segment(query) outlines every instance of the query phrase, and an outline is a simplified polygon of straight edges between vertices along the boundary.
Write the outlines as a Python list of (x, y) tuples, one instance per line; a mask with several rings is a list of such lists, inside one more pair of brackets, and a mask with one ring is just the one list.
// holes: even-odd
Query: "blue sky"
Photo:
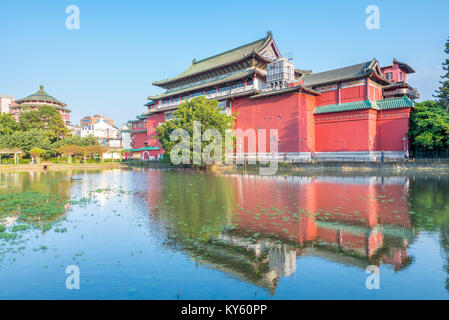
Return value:
[[(271, 29), (281, 53), (292, 53), (296, 68), (309, 69), (317, 72), (363, 62), (375, 57), (384, 65), (390, 64), (394, 57), (411, 65), (418, 72), (409, 78), (409, 82), (419, 90), (424, 100), (430, 98), (438, 83), (444, 56), (443, 47), (449, 35), (449, 1), (318, 1), (188, 1), (108, 1), (0, 0), (0, 37), (2, 44), (0, 52), (0, 93), (22, 98), (38, 90), (40, 84), (44, 84), (46, 92), (67, 103), (72, 112), (72, 122), (79, 122), (80, 117), (101, 113), (111, 117), (120, 125), (145, 110), (144, 104), (148, 95), (158, 93), (163, 90), (152, 86), (152, 82), (174, 76), (186, 69), (193, 59), (201, 59), (263, 37)], [(67, 5), (76, 4), (80, 10), (80, 30), (68, 30), (65, 26)], [(372, 4), (380, 8), (380, 30), (367, 30), (365, 8)]]

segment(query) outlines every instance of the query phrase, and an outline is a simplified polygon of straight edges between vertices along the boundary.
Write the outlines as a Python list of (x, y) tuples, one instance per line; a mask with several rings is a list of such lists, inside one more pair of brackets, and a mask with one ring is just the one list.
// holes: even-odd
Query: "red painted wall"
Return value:
[[(236, 128), (242, 130), (253, 129), (257, 132), (258, 129), (266, 129), (267, 133), (266, 142), (267, 152), (270, 152), (269, 145), (269, 129), (278, 129), (278, 137), (279, 141), (278, 152), (287, 152), (312, 151), (314, 147), (314, 127), (313, 110), (315, 103), (315, 97), (299, 93), (293, 93), (284, 95), (257, 99), (243, 98), (234, 100), (232, 104), (232, 112), (237, 113)], [(245, 144), (244, 152), (248, 152), (247, 140)]]
[(132, 141), (135, 143), (132, 146), (133, 149), (136, 149), (141, 148), (145, 146), (145, 142), (147, 139), (147, 133), (145, 132), (132, 132), (131, 130), (131, 135), (135, 137), (134, 138)]
[(364, 100), (367, 100), (366, 92), (366, 85), (362, 85), (360, 86), (345, 88), (340, 89), (341, 95), (341, 103), (345, 103)]
[(361, 111), (353, 111), (333, 113), (323, 114), (314, 116), (316, 120), (315, 127), (316, 151), (321, 152), (350, 151), (367, 151), (374, 148), (376, 121), (376, 110), (363, 110)]
[(316, 105), (318, 106), (335, 104), (351, 102), (364, 100), (368, 100), (367, 99), (366, 85), (354, 86), (356, 87), (341, 88), (339, 84), (338, 89), (332, 91), (322, 92), (320, 96), (317, 96), (316, 101)]
[(317, 96), (316, 99), (317, 106), (326, 105), (337, 104), (338, 102), (338, 89), (336, 90), (322, 92), (321, 95)]
[[(393, 74), (393, 79), (389, 79), (390, 81), (393, 80), (393, 82), (399, 82), (404, 81), (402, 82), (407, 82), (407, 74), (405, 71), (401, 70), (400, 66), (397, 64), (392, 65), (394, 66), (384, 67), (381, 69), (385, 76), (386, 73), (392, 72)], [(401, 81), (400, 75), (400, 71), (402, 74), (402, 79)]]
[(70, 112), (62, 111), (64, 110), (59, 110), (60, 113), (62, 118), (64, 121), (65, 122), (70, 122)]
[(374, 101), (380, 100), (383, 98), (382, 93), (382, 89), (378, 84), (373, 81), (369, 80), (369, 100)]
[[(154, 147), (158, 147), (160, 148), (161, 146), (159, 142), (155, 137), (157, 134), (156, 129), (159, 123), (161, 123), (165, 121), (165, 117), (163, 112), (159, 112), (161, 113), (154, 114), (153, 116), (147, 118), (147, 128), (148, 146)], [(164, 153), (163, 149), (155, 151), (150, 151), (150, 156), (154, 156), (158, 154)]]
[(408, 144), (408, 137), (410, 112), (411, 108), (406, 108), (402, 109), (394, 109), (378, 112), (377, 125), (376, 146), (376, 150), (381, 151), (404, 151), (404, 143), (403, 138), (406, 137), (406, 144)]

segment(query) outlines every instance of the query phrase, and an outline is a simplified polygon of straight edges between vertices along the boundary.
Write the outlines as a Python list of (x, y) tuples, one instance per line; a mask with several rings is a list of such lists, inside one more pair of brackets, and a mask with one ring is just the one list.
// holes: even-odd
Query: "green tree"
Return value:
[[(441, 85), (434, 96), (437, 100), (437, 102), (443, 106), (448, 113), (449, 109), (449, 57), (445, 59), (445, 60), (442, 64), (442, 66), (444, 73), (441, 77), (443, 79), (440, 82)], [(449, 37), (445, 45), (445, 49), (444, 52), (449, 55)]]
[(107, 152), (109, 150), (105, 147), (100, 145), (93, 145), (87, 147), (88, 152), (92, 159), (95, 155), (99, 158), (100, 162), (103, 162), (103, 154)]
[(67, 161), (69, 164), (72, 163), (72, 156), (76, 154), (80, 153), (80, 147), (76, 145), (65, 145), (58, 147), (56, 150), (57, 152), (66, 156), (67, 157)]
[[(190, 134), (190, 163), (194, 163), (194, 157), (202, 156), (195, 153), (193, 149), (193, 125), (195, 120), (201, 122), (201, 134), (210, 129), (215, 129), (221, 134), (222, 142), (222, 152), (224, 149), (225, 133), (227, 129), (231, 129), (235, 119), (234, 115), (228, 116), (222, 112), (218, 107), (218, 101), (214, 100), (209, 100), (204, 97), (199, 97), (182, 103), (174, 113), (174, 118), (157, 127), (157, 138), (165, 152), (164, 157), (164, 161), (170, 161), (170, 153), (172, 149), (178, 142), (174, 142), (170, 141), (170, 136), (174, 129), (184, 129)], [(201, 141), (201, 150), (212, 142), (210, 141)], [(206, 164), (201, 160), (201, 167)]]
[(442, 105), (434, 101), (429, 100), (423, 102), (417, 103), (411, 115), (410, 122), (409, 138), (412, 145), (419, 150), (435, 150), (433, 149), (441, 150), (449, 147), (449, 115), (445, 110)]
[(98, 141), (97, 138), (92, 135), (90, 135), (86, 137), (74, 136), (67, 136), (65, 137), (56, 144), (59, 146), (69, 145), (84, 146), (89, 146), (98, 145)]
[(8, 135), (19, 129), (19, 126), (15, 119), (9, 114), (5, 113), (0, 115), (0, 136), (4, 135)]
[(28, 131), (32, 129), (41, 129), (46, 130), (49, 138), (53, 141), (58, 141), (69, 134), (69, 131), (66, 126), (58, 110), (51, 106), (42, 105), (36, 110), (25, 111), (19, 114), (19, 124), (22, 131)]
[(31, 150), (34, 148), (38, 148), (42, 149), (46, 151), (46, 155), (52, 155), (55, 151), (55, 147), (50, 140), (48, 136), (46, 131), (42, 129), (32, 129), (28, 131), (17, 131), (10, 135), (2, 137), (0, 144), (1, 144), (3, 148), (17, 148), (23, 151), (29, 155)]
[(40, 159), (41, 155), (43, 155), (46, 151), (42, 149), (38, 148), (32, 148), (29, 153), (33, 159), (35, 159), (37, 164), (40, 164)]
[(80, 146), (79, 149), (79, 153), (82, 157), (82, 161), (85, 165), (87, 162), (87, 158), (90, 154), (91, 156), (91, 146)]

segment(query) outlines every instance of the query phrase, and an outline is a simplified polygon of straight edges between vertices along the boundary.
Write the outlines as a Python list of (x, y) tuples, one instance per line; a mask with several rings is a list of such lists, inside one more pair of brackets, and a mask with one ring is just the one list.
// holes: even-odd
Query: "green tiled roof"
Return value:
[(382, 100), (378, 100), (377, 103), (379, 107), (379, 109), (384, 110), (402, 108), (413, 107), (415, 103), (409, 98), (406, 96), (402, 96), (404, 97), (387, 99)]
[(348, 232), (363, 234), (368, 234), (375, 230), (383, 234), (404, 239), (411, 239), (413, 236), (413, 230), (408, 228), (396, 225), (378, 225), (373, 228), (371, 228), (364, 226), (351, 225), (340, 222), (333, 222), (321, 221), (317, 220), (316, 225), (323, 228), (330, 229), (342, 230)]
[(153, 85), (159, 86), (163, 86), (168, 83), (179, 79), (187, 77), (213, 69), (222, 66), (238, 61), (253, 54), (262, 50), (272, 39), (272, 34), (268, 33), (266, 37), (253, 42), (219, 54), (199, 61), (193, 60), (192, 64), (182, 73), (175, 77), (166, 80), (153, 82)]
[(145, 151), (160, 150), (160, 148), (158, 147), (152, 147), (146, 146), (148, 147), (144, 147), (136, 149), (131, 149), (128, 151), (134, 152)]
[(333, 112), (338, 112), (355, 110), (370, 109), (370, 108), (377, 109), (377, 105), (369, 100), (365, 100), (363, 101), (351, 102), (347, 103), (328, 105), (320, 106), (315, 108), (314, 110), (314, 114), (328, 113)]
[(363, 63), (336, 69), (323, 72), (309, 74), (304, 76), (304, 85), (309, 86), (313, 86), (349, 79), (363, 76), (370, 72), (374, 70), (375, 66), (378, 64), (377, 60), (374, 58), (371, 60)]
[(200, 81), (190, 84), (178, 87), (172, 90), (168, 90), (164, 93), (154, 96), (147, 97), (148, 99), (153, 100), (161, 99), (162, 98), (192, 91), (233, 81), (241, 79), (249, 76), (253, 74), (255, 70), (251, 68), (247, 68), (239, 71), (229, 73)]
[(403, 239), (411, 239), (413, 236), (413, 230), (409, 228), (404, 227), (395, 225), (382, 225), (381, 232), (384, 234)]
[(320, 221), (318, 220), (315, 222), (317, 226), (322, 228), (331, 229), (342, 230), (346, 232), (350, 232), (362, 234), (369, 234), (371, 231), (371, 229), (365, 226), (353, 225), (347, 224), (340, 222), (334, 222)]
[(16, 102), (20, 104), (26, 101), (33, 100), (58, 104), (63, 107), (67, 105), (66, 104), (59, 101), (53, 97), (51, 96), (43, 90), (43, 86), (41, 84), (39, 91), (27, 97), (22, 99), (16, 100)]
[(405, 108), (409, 108), (414, 106), (414, 102), (406, 96), (402, 96), (404, 97), (379, 100), (375, 102), (368, 100), (360, 101), (338, 104), (319, 106), (314, 109), (314, 114), (318, 114), (335, 112), (339, 112), (355, 110), (370, 109), (383, 110)]
[(149, 106), (156, 103), (157, 102), (152, 100), (147, 103), (143, 105), (145, 106)]

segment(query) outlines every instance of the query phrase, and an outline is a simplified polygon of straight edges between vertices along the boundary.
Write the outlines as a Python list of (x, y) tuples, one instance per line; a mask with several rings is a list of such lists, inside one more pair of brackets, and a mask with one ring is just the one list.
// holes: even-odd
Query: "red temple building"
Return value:
[[(191, 65), (182, 73), (167, 80), (152, 82), (156, 86), (166, 89), (164, 93), (148, 97), (147, 110), (135, 120), (130, 121), (133, 155), (145, 159), (164, 152), (154, 137), (156, 126), (173, 117), (173, 113), (184, 100), (200, 96), (218, 100), (223, 113), (237, 113), (235, 129), (278, 129), (278, 155), (292, 160), (309, 159), (314, 151), (316, 158), (378, 159), (383, 150), (386, 158), (402, 158), (408, 149), (408, 134), (410, 113), (414, 105), (413, 100), (419, 98), (417, 91), (407, 83), (407, 75), (415, 72), (410, 66), (394, 59), (391, 66), (381, 67), (376, 59), (354, 65), (318, 73), (294, 68), (292, 61), (281, 56), (272, 35), (269, 31), (266, 37), (220, 54), (198, 61), (194, 59)], [(268, 140), (266, 154), (272, 154), (269, 148), (269, 137), (257, 137)], [(240, 151), (251, 156), (245, 143)], [(242, 141), (237, 141), (237, 148), (242, 145)]]

